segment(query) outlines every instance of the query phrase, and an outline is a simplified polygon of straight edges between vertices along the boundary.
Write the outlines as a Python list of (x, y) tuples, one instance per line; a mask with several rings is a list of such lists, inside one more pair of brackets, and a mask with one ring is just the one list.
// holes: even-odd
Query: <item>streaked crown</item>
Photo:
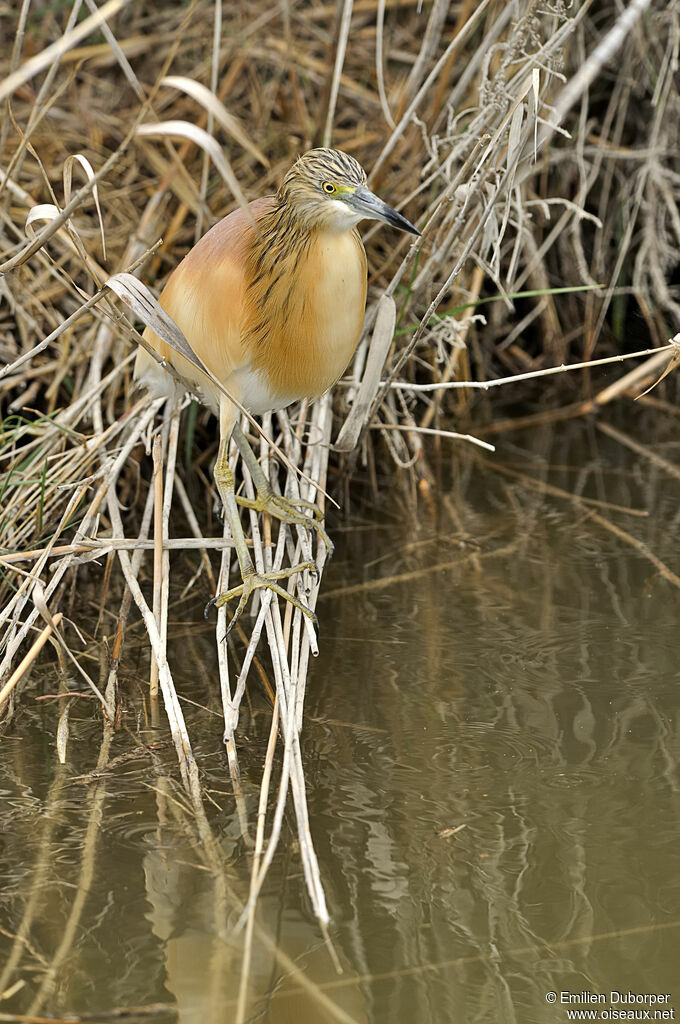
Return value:
[[(352, 156), (337, 150), (318, 148), (309, 151), (298, 159), (287, 174), (280, 187), (278, 197), (292, 208), (301, 225), (308, 227), (323, 227), (341, 229), (347, 227), (348, 212), (344, 201), (359, 188), (365, 187), (367, 179), (364, 169)], [(349, 215), (354, 224), (361, 218)]]
[(286, 176), (281, 187), (281, 191), (287, 191), (291, 186), (303, 185), (322, 190), (324, 181), (330, 181), (339, 186), (354, 189), (366, 184), (367, 178), (365, 171), (354, 157), (338, 150), (317, 148), (307, 152), (296, 161)]

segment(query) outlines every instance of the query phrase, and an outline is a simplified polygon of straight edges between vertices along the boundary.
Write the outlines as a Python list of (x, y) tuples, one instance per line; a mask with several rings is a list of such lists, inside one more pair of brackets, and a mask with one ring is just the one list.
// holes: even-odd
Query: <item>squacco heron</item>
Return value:
[[(318, 397), (338, 380), (352, 358), (364, 321), (367, 281), (366, 255), (356, 226), (363, 218), (376, 219), (418, 236), (420, 231), (368, 189), (365, 171), (353, 157), (339, 151), (315, 148), (296, 161), (275, 194), (249, 203), (252, 222), (240, 208), (221, 220), (191, 249), (171, 275), (160, 296), (160, 304), (180, 328), (194, 351), (229, 393), (254, 415), (277, 410), (303, 398)], [(220, 443), (213, 475), (231, 529), (243, 583), (212, 599), (219, 606), (240, 595), (230, 630), (256, 588), (269, 588), (312, 617), (312, 612), (280, 586), (278, 581), (316, 565), (306, 561), (283, 571), (257, 573), (246, 545), (237, 504), (268, 512), (283, 522), (314, 528), (331, 551), (318, 506), (301, 499), (287, 499), (274, 492), (237, 421), (237, 408), (202, 372), (147, 328), (143, 336), (219, 418)], [(139, 349), (134, 376), (156, 396), (173, 395), (176, 384), (149, 352)], [(258, 491), (255, 501), (236, 496), (227, 455), (232, 435)]]

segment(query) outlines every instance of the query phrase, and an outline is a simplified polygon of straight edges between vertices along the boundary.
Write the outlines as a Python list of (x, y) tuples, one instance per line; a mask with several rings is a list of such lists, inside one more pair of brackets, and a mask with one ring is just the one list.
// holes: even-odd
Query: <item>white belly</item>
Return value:
[(271, 386), (260, 371), (248, 366), (233, 372), (229, 380), (230, 388), (239, 399), (247, 410), (256, 416), (267, 412), (281, 409), (298, 400), (299, 395), (273, 394)]

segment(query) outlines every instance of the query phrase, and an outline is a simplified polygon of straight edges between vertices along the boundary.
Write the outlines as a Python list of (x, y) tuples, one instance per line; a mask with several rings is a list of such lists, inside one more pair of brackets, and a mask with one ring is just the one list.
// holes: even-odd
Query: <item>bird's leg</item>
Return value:
[(236, 596), (240, 598), (236, 611), (227, 629), (227, 636), (243, 611), (251, 594), (258, 588), (266, 588), (288, 601), (310, 618), (316, 626), (316, 618), (313, 612), (276, 582), (306, 569), (316, 572), (315, 562), (305, 562), (286, 569), (260, 573), (255, 570), (246, 542), (237, 506), (234, 488), (234, 481), (228, 459), (229, 436), (223, 434), (220, 440), (218, 455), (214, 470), (214, 477), (225, 515), (228, 520), (238, 559), (242, 580), (241, 584), (213, 598), (206, 607), (205, 616), (213, 605), (220, 607)]
[[(316, 530), (328, 552), (328, 557), (332, 556), (334, 546), (322, 524), (323, 514), (320, 508), (313, 502), (300, 498), (287, 498), (274, 492), (269, 481), (239, 424), (235, 423), (233, 431), (233, 438), (249, 471), (257, 492), (257, 499), (249, 499), (240, 496), (236, 498), (237, 503), (260, 512), (266, 511), (274, 517), (286, 523), (298, 525)], [(304, 514), (303, 509), (309, 510), (313, 516)]]

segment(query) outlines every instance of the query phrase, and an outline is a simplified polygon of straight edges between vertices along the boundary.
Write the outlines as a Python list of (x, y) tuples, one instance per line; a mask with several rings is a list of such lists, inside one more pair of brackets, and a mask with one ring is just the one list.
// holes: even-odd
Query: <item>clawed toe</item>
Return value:
[(239, 597), (239, 603), (228, 627), (224, 639), (226, 640), (237, 621), (243, 612), (252, 593), (257, 589), (268, 589), (290, 603), (309, 618), (316, 628), (318, 624), (316, 616), (313, 611), (282, 587), (278, 582), (304, 570), (308, 570), (314, 573), (318, 582), (318, 570), (314, 562), (305, 562), (287, 569), (263, 573), (252, 572), (246, 576), (241, 584), (221, 594), (217, 595), (208, 602), (203, 612), (206, 619), (212, 606), (222, 607), (235, 597)]
[[(261, 512), (265, 511), (282, 522), (303, 527), (308, 530), (315, 530), (323, 542), (330, 558), (334, 547), (322, 523), (324, 516), (319, 506), (312, 502), (302, 498), (288, 498), (271, 491), (267, 493), (259, 493), (256, 499), (250, 499), (239, 496), (235, 499), (239, 505)], [(307, 510), (311, 515), (306, 514)]]

